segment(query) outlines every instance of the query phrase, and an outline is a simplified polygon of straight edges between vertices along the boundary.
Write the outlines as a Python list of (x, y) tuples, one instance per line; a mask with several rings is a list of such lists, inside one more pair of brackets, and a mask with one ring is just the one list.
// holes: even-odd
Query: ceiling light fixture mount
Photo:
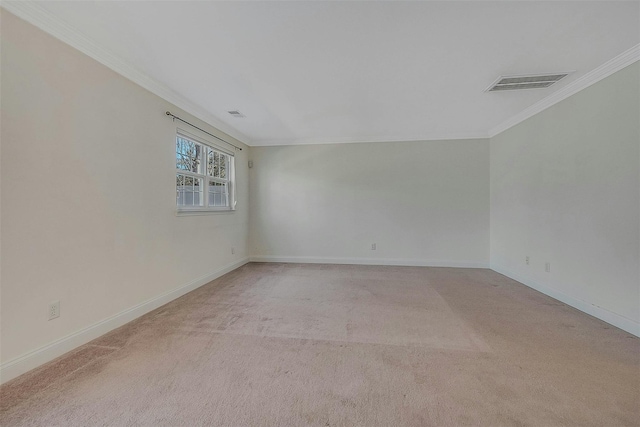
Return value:
[(559, 72), (557, 73), (521, 75), (500, 76), (484, 91), (487, 92), (511, 90), (531, 89), (546, 88), (556, 83), (573, 72)]

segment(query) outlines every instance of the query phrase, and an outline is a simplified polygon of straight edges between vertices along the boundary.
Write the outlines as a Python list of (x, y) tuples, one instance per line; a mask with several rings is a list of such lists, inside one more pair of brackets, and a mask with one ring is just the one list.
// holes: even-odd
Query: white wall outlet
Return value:
[(48, 320), (51, 320), (59, 317), (60, 315), (60, 303), (59, 301), (55, 301), (49, 304), (48, 316)]
[(530, 265), (530, 260), (529, 256), (526, 256), (525, 259), (526, 265)]
[(548, 274), (550, 271), (550, 262), (546, 262), (545, 265), (545, 270)]
[(235, 254), (235, 248), (233, 247), (231, 247), (231, 254)]
[(371, 246), (371, 250), (376, 250), (376, 243), (372, 243)]

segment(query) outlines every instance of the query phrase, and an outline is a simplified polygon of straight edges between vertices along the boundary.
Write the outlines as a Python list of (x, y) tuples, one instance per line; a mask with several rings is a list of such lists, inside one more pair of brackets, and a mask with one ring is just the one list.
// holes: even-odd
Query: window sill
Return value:
[(206, 215), (227, 214), (235, 213), (235, 209), (215, 209), (217, 210), (211, 209), (180, 209), (176, 211), (176, 216), (191, 216)]

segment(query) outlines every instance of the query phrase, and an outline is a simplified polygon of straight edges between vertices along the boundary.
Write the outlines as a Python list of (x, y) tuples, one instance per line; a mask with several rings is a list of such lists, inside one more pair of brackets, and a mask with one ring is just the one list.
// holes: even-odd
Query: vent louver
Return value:
[(228, 113), (233, 116), (239, 118), (241, 118), (245, 117), (240, 111), (236, 110), (235, 110), (228, 111)]
[(550, 86), (559, 81), (571, 73), (567, 72), (565, 73), (542, 74), (536, 75), (504, 76), (500, 77), (485, 90), (486, 92), (495, 91), (530, 89), (545, 88)]

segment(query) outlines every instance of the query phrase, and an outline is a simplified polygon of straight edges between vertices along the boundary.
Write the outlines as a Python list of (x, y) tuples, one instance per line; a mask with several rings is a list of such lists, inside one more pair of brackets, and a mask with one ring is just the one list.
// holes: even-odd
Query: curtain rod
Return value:
[(171, 116), (174, 120), (178, 120), (195, 128), (231, 146), (242, 151), (242, 148), (230, 143), (219, 137), (210, 133), (205, 130), (200, 128), (201, 127), (196, 126), (189, 122), (175, 115), (168, 111), (166, 111), (166, 116)]

